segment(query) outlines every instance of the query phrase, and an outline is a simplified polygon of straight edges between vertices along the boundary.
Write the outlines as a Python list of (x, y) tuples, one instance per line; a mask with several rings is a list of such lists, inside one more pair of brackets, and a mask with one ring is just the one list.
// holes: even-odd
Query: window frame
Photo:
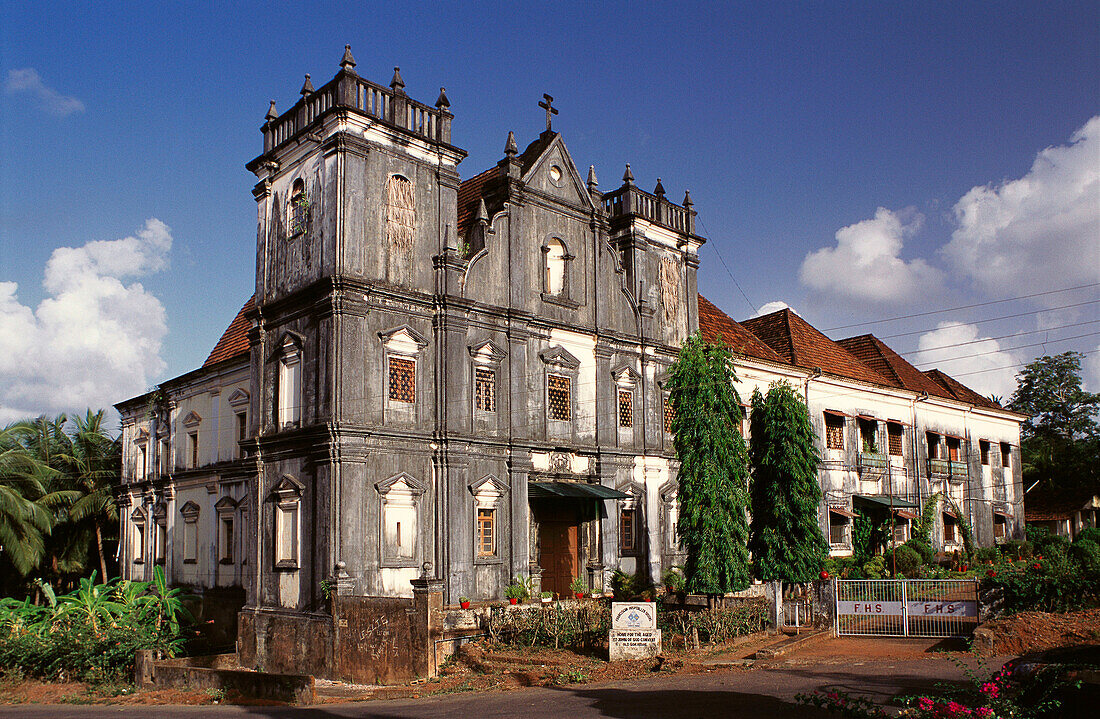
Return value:
[[(886, 424), (887, 434), (887, 456), (894, 457), (905, 457), (905, 426), (899, 422), (888, 421)], [(897, 452), (894, 451), (895, 447), (895, 439), (897, 443)], [(898, 428), (895, 433), (894, 428)]]
[(272, 532), (273, 546), (272, 557), (275, 571), (296, 571), (300, 569), (301, 544), (301, 504), (304, 488), (297, 480), (288, 475), (284, 475), (271, 491), (273, 510)]
[[(387, 396), (390, 403), (396, 402), (405, 405), (415, 406), (417, 398), (417, 358), (398, 354), (389, 354), (386, 359), (387, 367)], [(407, 367), (399, 371), (409, 378), (408, 382), (410, 386), (411, 393), (408, 399), (404, 399), (399, 387), (395, 391), (394, 381), (395, 363), (407, 363)]]
[[(570, 423), (573, 419), (573, 403), (572, 376), (557, 372), (548, 372), (546, 376), (546, 396), (547, 416), (550, 421), (555, 422)], [(565, 416), (555, 416), (556, 412), (552, 394), (555, 389), (559, 392), (563, 390), (566, 394), (564, 404)], [(564, 387), (555, 388), (551, 387), (555, 380), (564, 383)], [(561, 406), (560, 400), (557, 405)]]
[[(472, 523), (472, 550), (474, 565), (503, 564), (503, 555), (500, 542), (508, 537), (502, 533), (502, 523), (508, 515), (504, 514), (509, 509), (510, 493), (509, 486), (492, 475), (486, 475), (480, 479), (469, 484), (468, 489), (471, 495), (471, 515), (466, 515)], [(483, 554), (481, 520), (483, 516), (491, 522), (493, 554)], [(482, 510), (492, 510), (489, 514), (482, 514)]]
[(180, 508), (180, 513), (183, 518), (183, 545), (182, 560), (184, 564), (198, 564), (198, 522), (201, 512), (200, 508), (194, 501), (189, 501)]
[[(836, 452), (844, 450), (847, 419), (846, 415), (836, 412), (830, 412), (826, 411), (824, 414), (825, 446), (826, 451)], [(834, 444), (834, 437), (837, 438)]]
[(483, 365), (474, 365), (474, 404), (476, 412), (490, 413), (495, 414), (497, 410), (497, 373), (496, 368)]
[(637, 508), (632, 506), (630, 507), (624, 507), (620, 510), (619, 527), (619, 551), (621, 556), (631, 556), (636, 554), (638, 550), (637, 533)]
[[(496, 507), (476, 507), (476, 531), (477, 557), (482, 558), (495, 558), (497, 554), (496, 531)], [(486, 550), (486, 533), (488, 537), (488, 550)]]
[[(422, 552), (421, 531), (421, 524), (423, 513), (423, 499), (426, 494), (426, 486), (421, 482), (407, 473), (403, 472), (374, 484), (379, 496), (378, 532), (379, 558), (381, 566), (385, 568), (406, 568), (419, 566)], [(400, 541), (403, 534), (401, 530), (401, 519), (391, 516), (391, 514), (411, 515), (412, 525), (408, 554), (394, 550), (400, 546)], [(397, 546), (391, 545), (387, 538), (387, 530), (392, 518), (397, 528)]]
[(288, 239), (297, 237), (307, 232), (310, 211), (309, 202), (303, 178), (299, 177), (292, 182), (287, 204), (287, 235)]

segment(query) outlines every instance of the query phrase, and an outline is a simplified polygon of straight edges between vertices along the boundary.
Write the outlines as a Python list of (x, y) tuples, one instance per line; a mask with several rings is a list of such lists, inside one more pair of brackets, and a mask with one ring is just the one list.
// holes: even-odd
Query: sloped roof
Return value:
[(246, 314), (254, 307), (254, 296), (249, 298), (225, 331), (202, 366), (207, 367), (237, 356), (244, 355), (249, 352), (249, 346), (248, 333), (251, 326)]
[(938, 396), (956, 399), (980, 407), (991, 409), (1001, 409), (1000, 405), (972, 390), (940, 370), (936, 369), (923, 371), (923, 374), (934, 382), (942, 389)]
[(826, 336), (787, 307), (777, 312), (743, 321), (741, 324), (788, 362), (797, 366), (810, 369), (817, 368), (834, 375), (876, 384), (889, 386), (891, 381), (862, 362), (850, 352)]
[(457, 208), (458, 214), (457, 223), (459, 236), (465, 236), (477, 213), (478, 201), (483, 196), (486, 185), (499, 176), (498, 167), (492, 167), (462, 182), (457, 194)]
[(899, 355), (891, 348), (872, 334), (863, 335), (837, 340), (838, 344), (872, 369), (882, 375), (895, 386), (918, 392), (925, 392), (937, 396), (942, 396), (944, 392), (943, 388)]
[(1027, 521), (1039, 521), (1065, 519), (1073, 515), (1077, 510), (1100, 507), (1100, 492), (1092, 488), (1080, 488), (1055, 492), (1037, 490), (1028, 494), (1025, 500), (1025, 517)]
[(530, 143), (518, 157), (521, 163), (522, 173), (526, 173), (533, 165), (559, 134), (548, 130), (540, 134), (535, 140)]
[(741, 325), (726, 314), (702, 295), (698, 295), (699, 328), (704, 339), (711, 342), (725, 344), (732, 352), (756, 358), (777, 362), (784, 362), (783, 358)]

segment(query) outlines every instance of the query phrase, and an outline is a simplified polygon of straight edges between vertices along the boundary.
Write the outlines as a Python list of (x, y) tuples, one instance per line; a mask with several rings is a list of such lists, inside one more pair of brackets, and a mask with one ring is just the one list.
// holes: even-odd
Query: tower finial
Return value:
[(661, 181), (661, 178), (657, 177), (657, 182), (654, 193), (658, 198), (663, 198), (666, 193)]
[(345, 45), (345, 50), (339, 66), (345, 71), (352, 72), (357, 63), (356, 63), (350, 49), (350, 45)]
[(689, 208), (693, 206), (693, 203), (689, 191), (685, 191), (685, 194), (683, 204), (684, 208)]
[(625, 185), (632, 185), (634, 181), (634, 177), (631, 170), (629, 162), (628, 164), (627, 162), (625, 171), (622, 179)]
[(307, 98), (314, 93), (314, 88), (311, 82), (311, 78), (310, 74), (305, 74), (305, 80), (300, 92), (303, 98)]
[(435, 106), (440, 109), (450, 108), (450, 103), (447, 97), (446, 92), (444, 87), (440, 87), (440, 93)]
[(509, 131), (505, 148), (505, 155), (508, 157), (515, 157), (518, 153), (518, 149), (513, 131)]
[(590, 165), (587, 180), (587, 186), (590, 191), (594, 191), (598, 186), (598, 182), (595, 170), (594, 165)]
[(403, 91), (405, 84), (400, 74), (399, 67), (394, 66), (394, 74), (390, 84), (391, 89), (395, 91), (395, 92), (399, 90)]
[(278, 115), (276, 108), (276, 102), (273, 98), (270, 102), (269, 108), (265, 116), (265, 120), (270, 121), (277, 119)]
[(475, 221), (479, 222), (488, 223), (489, 218), (484, 198), (480, 198), (479, 203), (475, 217)]

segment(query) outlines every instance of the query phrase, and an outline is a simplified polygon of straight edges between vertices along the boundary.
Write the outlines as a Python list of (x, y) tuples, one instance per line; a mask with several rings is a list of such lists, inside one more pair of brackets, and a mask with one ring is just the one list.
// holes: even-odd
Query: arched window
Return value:
[(551, 238), (547, 243), (545, 251), (545, 291), (551, 295), (562, 295), (565, 289), (566, 249), (563, 243), (558, 238)]
[(294, 181), (288, 205), (288, 235), (293, 236), (305, 232), (307, 223), (309, 206), (305, 192), (304, 181), (300, 178)]

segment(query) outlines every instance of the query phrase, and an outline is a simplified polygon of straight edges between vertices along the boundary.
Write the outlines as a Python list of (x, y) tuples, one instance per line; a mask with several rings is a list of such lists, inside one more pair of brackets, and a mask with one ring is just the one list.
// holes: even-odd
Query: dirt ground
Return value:
[[(610, 663), (599, 657), (599, 652), (585, 653), (536, 647), (506, 647), (476, 643), (467, 645), (441, 668), (440, 677), (403, 686), (367, 687), (318, 680), (318, 701), (328, 703), (375, 699), (412, 698), (431, 695), (612, 682), (674, 674), (696, 674), (717, 670), (749, 671), (747, 664), (741, 669), (738, 662), (783, 639), (759, 633), (733, 642), (690, 650), (667, 646), (663, 656), (653, 660)], [(211, 691), (158, 690), (137, 692), (131, 687), (93, 688), (81, 683), (45, 683), (34, 680), (0, 680), (0, 704), (157, 704), (198, 705), (220, 703), (261, 704)], [(1024, 613), (985, 624), (995, 630), (995, 655), (1019, 655), (1071, 646), (1100, 646), (1100, 609), (1063, 614)], [(782, 662), (789, 665), (857, 663), (887, 660), (936, 659), (945, 651), (967, 651), (967, 642), (919, 639), (883, 641), (875, 638), (829, 637), (797, 647)]]
[(989, 621), (983, 625), (995, 631), (994, 653), (1017, 655), (1072, 646), (1100, 646), (1100, 608), (1062, 614), (1052, 614), (1036, 612), (1026, 612), (1002, 619)]

